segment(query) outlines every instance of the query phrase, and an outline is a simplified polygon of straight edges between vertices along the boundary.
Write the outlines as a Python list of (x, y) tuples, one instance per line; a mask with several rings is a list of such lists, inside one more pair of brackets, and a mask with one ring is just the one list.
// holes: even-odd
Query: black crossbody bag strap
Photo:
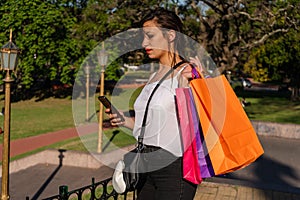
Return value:
[(178, 67), (187, 61), (182, 61), (178, 63), (167, 72), (158, 83), (155, 87), (150, 95), (146, 105), (145, 111), (142, 123), (141, 132), (138, 138), (138, 147), (139, 145), (142, 149), (143, 144), (143, 140), (145, 132), (145, 128), (147, 119), (148, 107), (149, 109), (150, 102), (155, 92), (163, 81)]

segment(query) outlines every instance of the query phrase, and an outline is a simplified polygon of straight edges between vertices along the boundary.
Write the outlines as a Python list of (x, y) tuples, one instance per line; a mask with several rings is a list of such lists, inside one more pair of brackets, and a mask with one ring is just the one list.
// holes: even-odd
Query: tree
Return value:
[(250, 61), (245, 64), (246, 68), (257, 80), (261, 79), (261, 74), (256, 73), (260, 71), (264, 71), (265, 82), (270, 80), (283, 82), (287, 82), (292, 89), (291, 100), (299, 100), (300, 76), (300, 39), (300, 35), (298, 31), (291, 30), (285, 35), (272, 40), (257, 48), (252, 53), (250, 57)]
[(55, 5), (49, 1), (35, 0), (25, 0), (21, 1), (9, 0), (0, 8), (0, 29), (5, 31), (0, 34), (0, 42), (7, 40), (9, 28), (13, 28), (13, 33), (14, 41), (21, 51), (19, 64), (17, 73), (19, 84), (28, 91), (39, 84), (46, 86), (46, 84), (54, 80), (58, 80), (64, 83), (72, 83), (72, 78), (71, 74), (73, 70), (72, 66), (75, 61), (78, 54), (76, 51), (76, 44), (71, 37), (71, 31), (73, 26), (76, 22), (76, 18), (68, 13), (64, 7), (57, 5), (60, 1), (55, 1)]
[(267, 39), (276, 34), (288, 32), (290, 28), (295, 28), (299, 24), (297, 20), (291, 16), (299, 11), (299, 2), (294, 6), (292, 1), (262, 1), (240, 0), (230, 0), (226, 1), (220, 0), (215, 1), (209, 0), (189, 0), (182, 8), (186, 14), (184, 18), (187, 22), (190, 29), (189, 34), (197, 39), (210, 53), (217, 65), (221, 67), (221, 71), (235, 68), (236, 67), (241, 67), (244, 61), (240, 59), (244, 57), (243, 54), (248, 54), (252, 48), (263, 44)]
[[(84, 10), (81, 17), (81, 21), (78, 22), (74, 28), (73, 36), (76, 40), (79, 48), (79, 50), (82, 56), (77, 60), (78, 65), (83, 62), (84, 58), (90, 53), (90, 51), (106, 39), (129, 29), (137, 26), (144, 14), (149, 8), (158, 7), (163, 2), (161, 1), (148, 0), (142, 1), (131, 0), (129, 1), (107, 0), (108, 1), (96, 0), (92, 0), (94, 1), (89, 1), (87, 6)], [(106, 79), (111, 80), (118, 80), (119, 78), (120, 65), (118, 65), (118, 62), (114, 62), (106, 69)], [(124, 61), (128, 61), (125, 56), (119, 59), (120, 62)], [(115, 51), (119, 51), (116, 48)], [(136, 52), (132, 52), (133, 54)]]
[(278, 66), (278, 70), (279, 72), (283, 71), (284, 73), (285, 78), (289, 79), (289, 84), (292, 89), (292, 93), (291, 98), (293, 100), (299, 100), (300, 94), (299, 95), (300, 83), (300, 64), (299, 66), (300, 60), (300, 35), (298, 31), (290, 31), (287, 35), (287, 37), (281, 37), (279, 41), (278, 42), (283, 44), (284, 49), (281, 51), (278, 51), (278, 56), (280, 55), (282, 51), (286, 54), (287, 55), (287, 59), (282, 59), (282, 61)]

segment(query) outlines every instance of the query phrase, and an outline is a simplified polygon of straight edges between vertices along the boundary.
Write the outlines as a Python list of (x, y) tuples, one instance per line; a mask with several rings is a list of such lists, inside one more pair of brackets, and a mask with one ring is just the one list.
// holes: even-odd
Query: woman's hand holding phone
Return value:
[(118, 113), (120, 114), (116, 114), (112, 112), (111, 108), (106, 108), (105, 110), (105, 114), (106, 112), (109, 116), (110, 122), (112, 126), (123, 126), (125, 124), (125, 120), (121, 113), (119, 111)]
[(119, 126), (124, 125), (125, 121), (123, 114), (123, 113), (121, 114), (111, 103), (105, 96), (99, 96), (98, 98), (99, 100), (106, 108), (105, 112), (109, 115), (110, 121), (112, 126)]
[(98, 98), (101, 103), (106, 107), (105, 112), (106, 113), (109, 115), (111, 125), (114, 126), (122, 126), (126, 127), (130, 129), (133, 129), (134, 125), (134, 117), (125, 117), (124, 113), (117, 110), (105, 96), (99, 96)]

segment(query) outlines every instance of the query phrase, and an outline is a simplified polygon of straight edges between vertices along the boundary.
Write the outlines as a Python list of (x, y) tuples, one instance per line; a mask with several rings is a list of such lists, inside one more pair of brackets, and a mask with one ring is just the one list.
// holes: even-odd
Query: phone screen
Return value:
[(99, 96), (98, 98), (101, 103), (107, 108), (110, 108), (111, 112), (112, 113), (117, 114), (118, 118), (122, 119), (121, 120), (121, 121), (125, 121), (124, 117), (119, 113), (119, 112), (111, 103), (106, 97), (107, 96)]

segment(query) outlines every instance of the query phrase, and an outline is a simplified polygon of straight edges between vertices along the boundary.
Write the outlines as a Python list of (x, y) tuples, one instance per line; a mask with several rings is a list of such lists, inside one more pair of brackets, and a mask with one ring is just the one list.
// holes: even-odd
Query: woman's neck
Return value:
[(160, 66), (161, 67), (173, 67), (174, 65), (182, 60), (179, 56), (180, 55), (176, 54), (175, 63), (174, 62), (173, 56), (169, 56), (169, 55), (164, 57), (159, 60)]

